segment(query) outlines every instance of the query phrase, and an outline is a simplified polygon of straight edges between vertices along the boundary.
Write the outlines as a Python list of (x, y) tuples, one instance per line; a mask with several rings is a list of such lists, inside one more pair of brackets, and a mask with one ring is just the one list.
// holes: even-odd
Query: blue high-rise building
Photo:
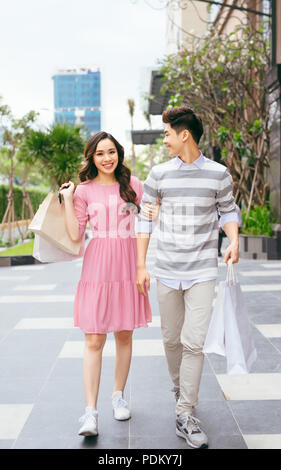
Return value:
[(88, 137), (101, 130), (101, 77), (100, 70), (96, 68), (83, 67), (85, 68), (77, 68), (60, 70), (52, 77), (54, 82), (54, 94), (55, 122), (65, 122), (71, 124), (80, 124), (84, 125), (86, 133)]

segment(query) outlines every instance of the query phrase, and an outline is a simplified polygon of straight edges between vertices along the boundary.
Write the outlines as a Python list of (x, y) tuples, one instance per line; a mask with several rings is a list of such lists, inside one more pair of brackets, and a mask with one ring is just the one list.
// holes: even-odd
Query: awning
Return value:
[(149, 100), (149, 106), (148, 110), (149, 114), (154, 115), (161, 115), (164, 110), (168, 105), (169, 100), (172, 93), (167, 91), (163, 95), (160, 91), (163, 85), (163, 75), (158, 72), (160, 71), (152, 71), (150, 90), (150, 96), (153, 96)]
[(138, 145), (144, 145), (155, 144), (157, 139), (163, 137), (163, 129), (159, 130), (154, 130), (151, 129), (147, 130), (135, 130), (131, 132), (133, 144)]

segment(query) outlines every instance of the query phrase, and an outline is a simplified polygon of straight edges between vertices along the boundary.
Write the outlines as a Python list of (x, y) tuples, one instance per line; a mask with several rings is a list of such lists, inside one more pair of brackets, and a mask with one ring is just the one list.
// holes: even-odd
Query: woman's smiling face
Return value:
[(93, 157), (96, 167), (99, 173), (106, 175), (113, 174), (118, 164), (118, 153), (114, 143), (109, 139), (107, 138), (100, 141), (97, 145), (96, 150)]

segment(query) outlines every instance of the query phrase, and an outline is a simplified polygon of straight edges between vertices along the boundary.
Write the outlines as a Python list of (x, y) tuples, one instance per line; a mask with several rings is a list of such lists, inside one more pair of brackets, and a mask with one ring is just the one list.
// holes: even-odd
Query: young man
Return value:
[(208, 446), (208, 438), (199, 426), (199, 420), (192, 414), (197, 403), (204, 358), (202, 351), (209, 323), (218, 269), (218, 211), (220, 216), (220, 223), (230, 242), (224, 257), (226, 264), (231, 257), (233, 263), (238, 263), (238, 220), (239, 209), (234, 202), (232, 191), (232, 179), (226, 167), (203, 156), (198, 147), (199, 140), (203, 133), (202, 121), (193, 111), (186, 106), (164, 110), (162, 117), (165, 127), (165, 135), (164, 142), (170, 155), (175, 157), (168, 161), (152, 168), (144, 184), (144, 190), (137, 232), (138, 257), (137, 284), (140, 293), (146, 296), (150, 286), (150, 276), (146, 269), (146, 255), (152, 230), (151, 225), (151, 211), (148, 217), (147, 206), (154, 207), (160, 201), (159, 221), (157, 231), (157, 253), (154, 273), (157, 280), (157, 290), (164, 346), (170, 375), (173, 382), (176, 401), (176, 434), (184, 438), (191, 447), (199, 448)]

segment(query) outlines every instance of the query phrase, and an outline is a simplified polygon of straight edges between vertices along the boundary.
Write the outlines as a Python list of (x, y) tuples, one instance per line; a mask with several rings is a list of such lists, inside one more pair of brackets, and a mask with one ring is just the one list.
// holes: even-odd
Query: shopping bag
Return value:
[(249, 373), (250, 370), (257, 357), (257, 354), (252, 335), (251, 327), (248, 319), (248, 315), (240, 285), (233, 267), (231, 261), (228, 267), (228, 273), (225, 288), (225, 297), (224, 301), (225, 311), (225, 348), (227, 364), (227, 374), (240, 374)]
[(257, 357), (256, 349), (253, 341), (251, 329), (245, 304), (242, 291), (231, 260), (229, 260), (226, 281), (219, 282), (218, 294), (214, 306), (203, 350), (204, 353), (214, 353), (222, 355), (226, 357), (227, 367), (227, 374), (244, 374), (249, 372)]
[(204, 345), (203, 352), (206, 353), (215, 353), (219, 355), (225, 356), (225, 333), (224, 310), (224, 294), (225, 284), (224, 282), (220, 282), (218, 287), (218, 291), (210, 321), (208, 330)]
[(60, 202), (56, 193), (50, 192), (46, 197), (39, 207), (34, 217), (29, 225), (29, 229), (61, 250), (73, 255), (79, 255), (83, 239), (77, 242), (73, 242), (68, 234), (65, 223), (65, 212), (64, 201)]
[(83, 237), (80, 252), (78, 255), (72, 255), (56, 247), (53, 243), (49, 242), (37, 234), (35, 234), (34, 243), (33, 253), (33, 257), (42, 262), (51, 263), (49, 262), (71, 261), (75, 259), (79, 259), (84, 253), (84, 235)]

